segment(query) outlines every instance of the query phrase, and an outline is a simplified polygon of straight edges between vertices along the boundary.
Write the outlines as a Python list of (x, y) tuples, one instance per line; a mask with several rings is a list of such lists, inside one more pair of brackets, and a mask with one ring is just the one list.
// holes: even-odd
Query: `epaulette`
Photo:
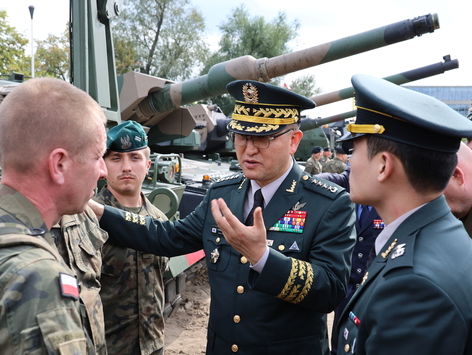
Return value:
[(243, 180), (244, 176), (242, 173), (238, 173), (229, 176), (223, 177), (215, 181), (212, 185), (213, 188), (215, 188), (230, 185), (239, 183)]
[(314, 191), (332, 199), (336, 198), (341, 192), (345, 191), (345, 189), (338, 185), (327, 180), (314, 177), (304, 174), (301, 178), (302, 184), (305, 188)]

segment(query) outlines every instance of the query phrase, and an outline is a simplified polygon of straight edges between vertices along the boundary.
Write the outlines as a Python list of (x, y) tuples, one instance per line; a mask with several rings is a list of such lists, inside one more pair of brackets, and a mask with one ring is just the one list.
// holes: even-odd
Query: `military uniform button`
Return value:
[(237, 286), (237, 293), (240, 294), (244, 293), (244, 289), (245, 290), (243, 286)]
[(239, 315), (234, 315), (233, 318), (234, 323), (239, 323), (241, 319)]
[(221, 239), (222, 238), (218, 237), (216, 239), (216, 243), (220, 243)]
[(354, 286), (357, 288), (359, 288), (360, 284), (358, 283)]
[(357, 268), (356, 272), (360, 274), (362, 271), (362, 269), (361, 268)]
[(350, 348), (350, 345), (349, 344), (345, 344), (344, 349), (344, 350), (346, 353), (349, 352)]
[(360, 237), (359, 236), (358, 241), (362, 242), (364, 239), (364, 237)]
[(240, 261), (242, 264), (246, 264), (248, 261), (248, 260), (245, 256), (241, 256)]
[(301, 178), (305, 181), (309, 179), (309, 176), (305, 175)]
[(235, 344), (234, 343), (231, 347), (231, 351), (234, 352), (238, 352), (239, 349), (237, 345)]
[(279, 245), (278, 248), (279, 251), (281, 251), (285, 250), (285, 246), (283, 245)]
[(363, 253), (358, 253), (358, 257), (361, 258), (363, 257)]

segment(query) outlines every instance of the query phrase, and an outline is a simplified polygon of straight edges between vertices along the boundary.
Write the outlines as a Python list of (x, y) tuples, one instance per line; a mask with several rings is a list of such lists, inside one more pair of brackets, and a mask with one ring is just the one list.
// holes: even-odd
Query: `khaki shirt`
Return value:
[[(163, 277), (167, 264), (168, 258), (144, 253), (131, 249), (117, 246), (107, 243), (103, 250), (102, 283), (101, 297), (104, 305), (106, 337), (109, 354), (132, 354), (139, 347), (141, 354), (150, 354), (164, 347), (164, 321), (163, 317), (164, 303), (164, 284)], [(121, 209), (138, 213), (135, 209), (124, 208), (105, 186), (96, 197), (97, 201)], [(139, 215), (148, 215), (161, 220), (167, 220), (166, 216), (146, 198), (142, 195), (145, 202), (140, 211)]]
[(305, 172), (307, 172), (309, 174), (314, 175), (318, 174), (322, 172), (322, 166), (320, 162), (310, 157), (307, 161), (305, 167)]
[(92, 210), (88, 206), (83, 213), (74, 215), (65, 215), (51, 230), (55, 236), (62, 236), (55, 239), (60, 253), (69, 267), (74, 270), (80, 283), (80, 298), (84, 306), (88, 321), (86, 325), (90, 336), (93, 340), (97, 354), (107, 354), (105, 336), (105, 327), (102, 302), (100, 296), (100, 278), (102, 263), (102, 259), (101, 250), (108, 237), (107, 233), (100, 228), (97, 220)]
[(0, 185), (0, 234), (15, 234), (21, 237), (31, 235), (49, 246), (52, 252), (33, 244), (24, 243), (15, 245), (3, 245), (0, 249), (0, 347), (3, 354), (43, 353), (60, 354), (95, 354), (92, 342), (87, 337), (82, 325), (79, 300), (63, 294), (59, 274), (74, 276), (74, 272), (67, 266), (58, 254), (51, 235), (48, 231), (37, 209), (23, 196), (14, 190), (4, 185)]

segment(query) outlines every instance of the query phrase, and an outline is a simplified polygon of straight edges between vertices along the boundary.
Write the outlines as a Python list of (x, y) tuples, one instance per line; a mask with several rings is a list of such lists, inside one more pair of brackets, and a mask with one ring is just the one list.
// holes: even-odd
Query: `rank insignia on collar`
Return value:
[(393, 251), (391, 257), (391, 259), (394, 259), (398, 257), (403, 255), (405, 252), (405, 243), (404, 243), (397, 245)]
[(285, 190), (288, 192), (292, 192), (292, 194), (295, 190), (296, 184), (297, 186), (297, 181), (295, 180), (293, 180), (291, 184), (291, 187)]
[(71, 298), (77, 300), (79, 299), (79, 288), (77, 280), (74, 276), (60, 272), (59, 275), (59, 281), (61, 293), (62, 296), (65, 297)]
[(288, 210), (283, 217), (279, 218), (277, 222), (273, 226), (269, 228), (269, 231), (276, 231), (294, 233), (303, 233), (307, 213), (308, 212), (304, 211)]
[(397, 239), (395, 239), (385, 251), (381, 253), (381, 256), (385, 259), (387, 258), (393, 249), (396, 245), (397, 243)]
[(210, 257), (210, 259), (211, 263), (216, 264), (218, 260), (220, 255), (219, 252), (218, 248), (216, 248), (211, 252)]

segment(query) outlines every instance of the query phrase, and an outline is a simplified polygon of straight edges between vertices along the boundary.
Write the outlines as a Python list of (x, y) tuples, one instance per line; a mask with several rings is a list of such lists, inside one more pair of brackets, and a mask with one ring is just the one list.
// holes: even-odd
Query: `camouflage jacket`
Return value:
[(53, 240), (36, 208), (23, 196), (14, 190), (4, 185), (0, 185), (0, 332), (0, 348), (2, 354), (21, 354), (25, 353), (44, 354), (95, 354), (93, 344), (84, 331), (81, 318), (79, 299), (72, 294), (79, 291), (74, 283), (68, 283), (75, 292), (71, 293), (63, 279), (73, 280), (74, 272), (64, 263), (55, 246)]
[[(106, 337), (109, 354), (132, 354), (139, 347), (141, 354), (151, 354), (164, 346), (164, 321), (163, 317), (164, 301), (164, 285), (163, 278), (168, 258), (140, 252), (106, 243), (103, 250), (102, 283), (101, 297), (104, 306)], [(95, 198), (99, 202), (126, 210), (136, 212), (135, 209), (125, 208), (120, 204), (108, 189), (104, 187)], [(147, 199), (142, 195), (145, 203), (139, 213), (163, 220), (167, 220), (166, 216)]]
[(56, 238), (56, 244), (64, 260), (67, 264), (75, 273), (80, 283), (80, 298), (84, 306), (87, 317), (86, 327), (94, 343), (97, 354), (106, 355), (107, 353), (105, 337), (105, 328), (102, 303), (99, 292), (100, 290), (100, 278), (102, 263), (101, 249), (108, 238), (108, 234), (98, 226), (98, 221), (90, 208), (87, 208), (83, 213), (74, 215), (66, 215), (50, 230)]
[(335, 157), (335, 158), (327, 162), (326, 163), (323, 167), (323, 172), (336, 173), (341, 173), (346, 169), (347, 165), (342, 161), (338, 158)]
[(322, 166), (320, 162), (310, 157), (307, 161), (305, 167), (305, 172), (307, 172), (309, 174), (314, 175), (318, 174), (322, 172)]

